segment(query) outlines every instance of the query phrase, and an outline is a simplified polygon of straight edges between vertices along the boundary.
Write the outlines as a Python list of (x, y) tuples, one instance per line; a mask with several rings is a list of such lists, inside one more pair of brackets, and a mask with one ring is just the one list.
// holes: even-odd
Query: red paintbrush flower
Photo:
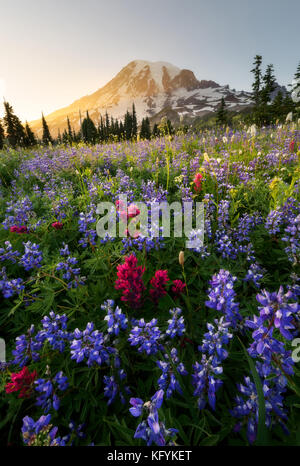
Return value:
[(168, 271), (166, 270), (156, 270), (155, 275), (150, 281), (152, 288), (151, 290), (150, 288), (150, 294), (152, 298), (157, 303), (159, 299), (166, 294), (166, 290), (165, 287), (166, 285), (169, 281), (168, 275)]
[(125, 258), (125, 263), (117, 266), (117, 279), (115, 283), (115, 288), (118, 290), (122, 290), (122, 295), (121, 300), (130, 304), (134, 308), (139, 308), (142, 302), (142, 295), (145, 288), (142, 278), (145, 269), (137, 265), (137, 258), (132, 254)]
[(33, 371), (31, 374), (26, 366), (19, 372), (11, 374), (11, 378), (12, 382), (6, 384), (5, 389), (6, 393), (10, 393), (15, 392), (20, 390), (18, 398), (26, 398), (30, 396), (32, 389), (33, 383), (37, 376), (37, 371)]
[(289, 150), (290, 152), (294, 152), (295, 146), (295, 141), (293, 140), (291, 140), (289, 144)]
[(173, 285), (171, 289), (173, 293), (175, 298), (178, 298), (184, 291), (186, 287), (186, 284), (180, 280), (179, 279), (177, 280), (173, 280)]
[(194, 185), (194, 190), (197, 194), (198, 193), (201, 191), (202, 187), (202, 183), (203, 175), (201, 173), (197, 173), (195, 176), (193, 181)]
[(57, 221), (51, 224), (53, 228), (57, 230), (61, 230), (63, 228), (63, 224), (61, 222)]
[(10, 227), (10, 232), (19, 234), (28, 233), (29, 233), (29, 232), (26, 226), (24, 225), (23, 225), (20, 227), (19, 227), (15, 225)]

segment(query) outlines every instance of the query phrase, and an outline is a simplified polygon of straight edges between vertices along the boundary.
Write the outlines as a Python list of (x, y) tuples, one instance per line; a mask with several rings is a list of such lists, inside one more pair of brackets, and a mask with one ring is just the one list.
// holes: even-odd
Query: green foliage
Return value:
[[(20, 197), (28, 196), (32, 204), (31, 224), (42, 218), (42, 223), (26, 235), (26, 241), (37, 242), (44, 254), (41, 269), (27, 272), (17, 264), (5, 262), (9, 276), (22, 278), (27, 285), (24, 291), (7, 299), (0, 297), (0, 321), (1, 335), (7, 342), (9, 357), (15, 346), (15, 339), (33, 325), (40, 330), (40, 320), (51, 311), (68, 316), (70, 330), (84, 329), (89, 321), (100, 331), (106, 332), (107, 326), (101, 304), (107, 299), (114, 299), (129, 319), (157, 318), (162, 329), (166, 329), (170, 308), (181, 306), (187, 324), (189, 343), (181, 339), (178, 345), (180, 359), (187, 361), (187, 370), (191, 375), (193, 363), (199, 354), (198, 347), (206, 330), (206, 323), (220, 317), (220, 313), (206, 307), (208, 283), (213, 274), (224, 268), (237, 277), (235, 288), (243, 317), (257, 315), (256, 286), (243, 281), (250, 264), (244, 252), (235, 259), (223, 258), (206, 238), (209, 255), (206, 259), (194, 251), (185, 249), (185, 238), (165, 238), (163, 250), (134, 249), (139, 264), (146, 267), (144, 278), (147, 291), (156, 269), (167, 269), (171, 280), (180, 279), (186, 282), (188, 293), (175, 300), (170, 290), (156, 306), (146, 294), (142, 309), (135, 310), (121, 300), (119, 291), (115, 289), (116, 268), (124, 259), (122, 240), (104, 243), (97, 239), (96, 246), (89, 244), (84, 249), (78, 243), (82, 235), (78, 227), (78, 213), (87, 211), (87, 206), (102, 200), (108, 200), (122, 190), (124, 179), (130, 181), (133, 199), (138, 199), (145, 190), (143, 182), (151, 181), (155, 190), (167, 191), (167, 201), (181, 200), (183, 190), (191, 187), (193, 198), (200, 201), (213, 194), (216, 208), (211, 225), (213, 238), (218, 227), (216, 215), (220, 200), (230, 200), (229, 223), (233, 229), (243, 214), (260, 213), (264, 219), (272, 209), (280, 207), (292, 196), (298, 197), (295, 187), (300, 175), (296, 160), (271, 167), (266, 157), (274, 148), (287, 143), (290, 137), (290, 127), (260, 131), (255, 141), (243, 134), (232, 139), (219, 128), (212, 133), (205, 131), (192, 135), (170, 137), (170, 129), (165, 121), (166, 137), (149, 142), (147, 157), (143, 156), (145, 143), (111, 144), (109, 166), (107, 154), (101, 147), (83, 146), (85, 156), (73, 147), (63, 149), (64, 162), (61, 166), (55, 158), (55, 150), (42, 148), (0, 151), (0, 223), (7, 215), (7, 201), (12, 199), (12, 193), (19, 193)], [(233, 431), (235, 421), (230, 415), (238, 382), (250, 372), (257, 389), (259, 401), (259, 423), (258, 444), (300, 445), (300, 404), (296, 388), (288, 388), (290, 438), (285, 437), (280, 428), (273, 430), (271, 438), (267, 437), (265, 426), (265, 406), (261, 384), (252, 360), (244, 349), (250, 338), (246, 333), (241, 345), (235, 338), (228, 348), (230, 356), (225, 362), (222, 375), (223, 385), (218, 393), (216, 411), (209, 408), (199, 411), (189, 378), (181, 377), (182, 395), (177, 394), (165, 403), (160, 411), (160, 417), (168, 427), (178, 428), (177, 445), (248, 445), (245, 430), (238, 434)], [(30, 370), (37, 370), (39, 377), (46, 377), (48, 365), (53, 375), (62, 370), (71, 383), (63, 397), (60, 410), (53, 414), (52, 423), (59, 426), (60, 435), (67, 433), (70, 418), (86, 424), (86, 443), (94, 442), (98, 445), (143, 445), (142, 440), (133, 439), (137, 421), (119, 400), (109, 407), (103, 391), (103, 375), (111, 375), (107, 366), (89, 368), (70, 359), (68, 352), (62, 355), (48, 345), (44, 349), (41, 361), (30, 362)], [(261, 286), (271, 291), (290, 285), (292, 268), (280, 237), (271, 237), (261, 223), (250, 236), (257, 260), (266, 269)], [(140, 355), (121, 334), (116, 344), (133, 395), (148, 401), (157, 388), (157, 380), (161, 374), (155, 362), (160, 356)], [(1, 408), (0, 432), (1, 444), (20, 444), (20, 430), (25, 414), (37, 418), (43, 413), (31, 398), (22, 400), (15, 394), (5, 395), (5, 386), (10, 378), (8, 371), (0, 376)], [(67, 243), (86, 280), (85, 285), (70, 289), (56, 266), (62, 259), (59, 252), (63, 242)], [(0, 227), (0, 247), (9, 239), (14, 249), (23, 254), (25, 237)], [(56, 219), (57, 205), (65, 196), (68, 202), (63, 211), (63, 230), (56, 230), (51, 226)], [(26, 170), (23, 165), (37, 157), (52, 166), (51, 170), (44, 169), (44, 165)], [(203, 176), (202, 191), (197, 195), (193, 190), (193, 176), (201, 170)], [(117, 129), (116, 121), (108, 118), (100, 121), (101, 135), (112, 128)], [(251, 176), (241, 183), (237, 171), (237, 163)], [(185, 250), (184, 270), (178, 262), (178, 252)], [(300, 369), (292, 380), (299, 387)], [(82, 129), (88, 135), (88, 113)], [(183, 173), (187, 173), (188, 181), (184, 183)], [(71, 138), (71, 125), (66, 135)]]

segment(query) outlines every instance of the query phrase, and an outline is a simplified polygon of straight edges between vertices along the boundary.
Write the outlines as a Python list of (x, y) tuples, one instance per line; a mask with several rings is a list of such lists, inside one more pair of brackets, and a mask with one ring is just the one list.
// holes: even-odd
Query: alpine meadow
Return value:
[[(112, 459), (120, 447), (165, 446), (179, 447), (230, 446), (300, 446), (300, 434), (300, 56), (292, 60), (287, 82), (281, 69), (285, 54), (278, 48), (278, 61), (270, 65), (272, 43), (258, 42), (246, 49), (248, 67), (239, 74), (252, 81), (247, 90), (236, 90), (238, 74), (226, 85), (228, 68), (220, 66), (211, 80), (208, 72), (200, 75), (196, 58), (177, 59), (189, 69), (159, 60), (163, 53), (169, 61), (167, 34), (175, 33), (158, 21), (157, 32), (162, 47), (153, 60), (127, 59), (95, 90), (67, 105), (67, 98), (42, 96), (36, 104), (47, 109), (41, 115), (35, 110), (34, 85), (20, 96), (3, 70), (7, 86), (0, 117), (0, 446), (111, 446)], [(92, 12), (71, 16), (87, 53), (76, 65), (86, 70), (86, 83), (93, 78), (95, 55), (87, 61), (97, 31), (84, 38), (86, 14), (92, 22)], [(124, 37), (124, 44), (136, 58), (143, 45), (146, 58), (155, 56), (149, 44), (138, 44)], [(118, 39), (119, 55), (123, 39), (116, 29), (106, 52), (113, 61), (114, 42)], [(46, 17), (45, 34), (41, 39), (51, 61), (54, 44), (49, 40)], [(178, 33), (178, 55), (187, 44)], [(67, 56), (68, 46), (58, 51), (57, 60)], [(192, 11), (198, 12), (197, 2), (188, 0)], [(125, 1), (131, 11), (136, 0)], [(62, 88), (67, 92), (68, 83), (62, 77)], [(98, 12), (95, 0), (86, 2)], [(21, 105), (28, 106), (28, 122)], [(174, 18), (180, 14), (175, 0)], [(200, 0), (205, 12), (209, 2)], [(190, 41), (192, 50), (201, 47)], [(124, 21), (134, 21), (124, 14)]]

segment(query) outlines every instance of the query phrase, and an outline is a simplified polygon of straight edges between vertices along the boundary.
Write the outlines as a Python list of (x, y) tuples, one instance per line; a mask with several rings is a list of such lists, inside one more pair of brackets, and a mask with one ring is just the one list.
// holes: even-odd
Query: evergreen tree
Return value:
[(292, 86), (292, 91), (293, 99), (296, 104), (300, 102), (300, 61), (294, 76), (294, 83)]
[(262, 56), (258, 55), (256, 55), (254, 59), (254, 64), (253, 62), (254, 68), (250, 71), (253, 73), (254, 77), (254, 81), (252, 85), (253, 95), (253, 99), (256, 109), (258, 109), (260, 105), (261, 101), (261, 87), (262, 75), (261, 68), (262, 60)]
[(145, 122), (145, 135), (146, 139), (150, 139), (151, 137), (151, 127), (149, 117), (146, 117)]
[(0, 123), (0, 151), (3, 148), (4, 144), (5, 135), (4, 133), (4, 129), (1, 123), (1, 120)]
[(6, 135), (9, 143), (12, 147), (24, 146), (25, 140), (25, 133), (24, 128), (21, 123), (18, 117), (14, 114), (12, 106), (8, 102), (4, 102), (5, 114), (3, 120), (5, 127), (6, 131)]
[(273, 119), (278, 120), (276, 119), (281, 120), (283, 116), (284, 111), (283, 102), (283, 95), (281, 91), (279, 91), (276, 95), (271, 105), (271, 111), (273, 118)]
[(69, 117), (67, 117), (67, 121), (68, 135), (69, 140), (70, 144), (72, 143), (73, 139), (73, 134), (70, 122)]
[(36, 146), (37, 142), (36, 138), (27, 121), (26, 120), (25, 129), (25, 143), (26, 147)]
[(117, 119), (115, 122), (115, 136), (117, 136), (118, 141), (120, 138), (120, 131), (119, 122)]
[(110, 132), (111, 135), (114, 135), (115, 133), (115, 122), (113, 117), (111, 117)]
[(145, 139), (145, 120), (143, 117), (142, 121), (139, 135), (140, 137), (140, 139)]
[(132, 116), (127, 109), (124, 120), (124, 135), (126, 140), (130, 140), (132, 136)]
[(221, 125), (225, 125), (228, 117), (227, 114), (226, 106), (224, 97), (221, 98), (220, 106), (219, 104), (216, 114), (217, 112), (217, 123)]
[(68, 144), (70, 143), (70, 140), (68, 131), (65, 128), (63, 132), (61, 139), (62, 137), (62, 142), (67, 145)]
[(82, 125), (82, 129), (83, 139), (85, 142), (94, 144), (96, 142), (97, 138), (97, 131), (96, 127), (94, 123), (90, 117), (88, 112), (87, 110), (86, 118), (83, 120)]
[(140, 132), (140, 138), (143, 139), (150, 139), (151, 137), (151, 132), (150, 121), (148, 117), (144, 118), (142, 120)]
[(262, 79), (264, 85), (261, 91), (261, 101), (262, 105), (266, 105), (270, 102), (271, 98), (271, 95), (275, 88), (276, 82), (274, 74), (274, 68), (272, 64), (271, 64), (267, 66), (267, 68), (265, 74)]
[(153, 127), (153, 131), (152, 133), (154, 137), (159, 137), (160, 135), (160, 133), (159, 128), (157, 123), (155, 123)]
[(137, 138), (137, 118), (136, 114), (135, 105), (133, 102), (132, 109), (132, 126), (131, 137), (135, 139)]
[(270, 124), (272, 117), (272, 108), (270, 107), (271, 97), (272, 92), (275, 90), (276, 84), (274, 73), (273, 65), (271, 64), (267, 66), (266, 71), (262, 79), (263, 85), (261, 92), (261, 117), (260, 115), (261, 121), (265, 124)]
[(120, 121), (119, 130), (119, 137), (121, 140), (124, 139), (125, 135), (124, 125), (122, 121)]
[(286, 117), (288, 113), (293, 112), (294, 112), (295, 108), (296, 108), (296, 104), (293, 100), (290, 92), (287, 92), (283, 100), (283, 110), (284, 118)]
[(52, 139), (48, 125), (42, 112), (42, 126), (43, 130), (42, 141), (44, 145), (48, 145), (53, 143), (53, 139)]
[(143, 117), (142, 121), (140, 133), (140, 138), (143, 139), (150, 139), (151, 137), (151, 132), (150, 121), (148, 117), (144, 118)]
[(104, 131), (105, 136), (105, 140), (108, 140), (109, 139), (110, 131), (110, 121), (109, 116), (106, 110), (105, 117), (105, 133)]
[(98, 133), (99, 139), (100, 141), (104, 141), (105, 139), (105, 129), (102, 114), (100, 117), (100, 123), (98, 129)]

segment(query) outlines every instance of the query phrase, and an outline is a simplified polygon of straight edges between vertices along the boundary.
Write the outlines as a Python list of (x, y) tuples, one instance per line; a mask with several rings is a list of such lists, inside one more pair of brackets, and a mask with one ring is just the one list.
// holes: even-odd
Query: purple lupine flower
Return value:
[(178, 374), (182, 375), (186, 375), (188, 374), (182, 362), (181, 364), (177, 355), (177, 348), (172, 348), (170, 355), (166, 354), (164, 355), (165, 359), (164, 361), (156, 361), (157, 366), (161, 369), (162, 373), (158, 380), (158, 384), (159, 388), (163, 390), (166, 394), (166, 398), (169, 399), (174, 391), (176, 391), (182, 395), (182, 389), (179, 382), (176, 377)]
[(72, 342), (70, 347), (71, 351), (71, 359), (73, 359), (78, 363), (79, 363), (86, 359), (86, 363), (89, 367), (95, 364), (102, 365), (103, 363), (108, 364), (110, 358), (110, 354), (113, 354), (117, 351), (113, 348), (105, 345), (105, 342), (103, 334), (97, 330), (94, 330), (94, 324), (91, 322), (87, 324), (85, 331), (81, 331), (78, 329), (75, 330), (73, 336), (74, 338)]
[(13, 279), (8, 279), (8, 278), (6, 274), (6, 269), (4, 266), (0, 272), (0, 290), (1, 290), (4, 297), (5, 298), (9, 298), (15, 294), (20, 294), (23, 289), (24, 291), (25, 287), (23, 284), (23, 280), (21, 278)]
[(43, 342), (47, 340), (52, 348), (61, 352), (65, 349), (65, 345), (66, 341), (70, 341), (72, 338), (72, 333), (67, 332), (67, 317), (64, 313), (63, 315), (55, 314), (52, 310), (49, 315), (44, 317), (41, 322), (43, 329), (39, 331), (36, 337), (37, 341)]
[(169, 310), (170, 315), (171, 313), (172, 319), (168, 320), (168, 327), (166, 331), (166, 336), (167, 334), (170, 338), (174, 338), (176, 336), (182, 336), (185, 332), (185, 328), (184, 319), (182, 315), (181, 317), (182, 310), (179, 308), (176, 308)]
[(60, 400), (57, 394), (57, 390), (61, 391), (65, 391), (68, 387), (68, 377), (64, 376), (62, 371), (59, 371), (53, 379), (46, 379), (40, 378), (34, 382), (36, 386), (35, 390), (41, 394), (37, 399), (36, 405), (41, 407), (46, 415), (52, 407), (57, 411), (60, 405)]
[(161, 339), (161, 333), (157, 325), (157, 319), (152, 319), (150, 322), (146, 323), (144, 319), (140, 319), (137, 323), (137, 325), (133, 327), (129, 336), (128, 340), (132, 346), (138, 346), (138, 352), (144, 352), (148, 355), (152, 354), (156, 354), (161, 347), (160, 341)]
[(79, 240), (79, 244), (84, 248), (86, 248), (89, 243), (93, 246), (97, 245), (96, 244), (95, 239), (97, 237), (97, 233), (95, 229), (90, 229), (90, 225), (95, 224), (96, 220), (95, 214), (96, 212), (96, 206), (93, 204), (87, 207), (91, 210), (89, 212), (85, 213), (81, 212), (79, 215), (79, 219), (78, 221), (79, 227), (79, 231), (85, 235)]
[(282, 285), (278, 292), (270, 293), (264, 289), (262, 293), (257, 295), (256, 299), (262, 305), (257, 308), (260, 310), (260, 318), (262, 322), (269, 321), (273, 321), (275, 327), (279, 329), (281, 333), (286, 339), (290, 340), (294, 337), (291, 331), (295, 329), (293, 321), (294, 316), (300, 311), (300, 305), (296, 302), (289, 302), (293, 297), (292, 293), (289, 290), (285, 295)]
[(259, 282), (263, 277), (263, 275), (264, 269), (261, 268), (259, 264), (254, 263), (252, 264), (251, 264), (244, 279), (243, 280), (247, 282), (253, 282), (254, 285), (258, 288), (260, 287)]
[(0, 261), (4, 261), (7, 260), (13, 262), (11, 263), (16, 263), (16, 258), (20, 255), (19, 251), (13, 251), (13, 249), (11, 244), (9, 241), (5, 241), (4, 246), (5, 244), (5, 248), (0, 248)]
[(53, 427), (50, 423), (51, 419), (51, 415), (42, 415), (36, 422), (28, 416), (23, 417), (23, 423), (21, 431), (24, 443), (29, 446), (65, 446), (69, 440), (69, 436), (61, 438), (56, 436), (58, 429), (57, 427)]
[(70, 253), (68, 244), (67, 244), (63, 242), (63, 247), (59, 249), (59, 252), (61, 256), (70, 256)]
[(24, 367), (30, 359), (31, 360), (36, 361), (40, 360), (40, 356), (39, 352), (43, 347), (43, 341), (39, 341), (34, 334), (35, 332), (35, 328), (33, 324), (27, 331), (27, 335), (22, 335), (16, 338), (16, 348), (11, 352), (14, 357), (12, 363), (21, 366), (19, 367)]
[(228, 271), (221, 269), (218, 274), (214, 275), (209, 283), (210, 287), (208, 296), (209, 300), (205, 302), (206, 306), (213, 309), (217, 310), (223, 313), (225, 316), (226, 321), (230, 322), (232, 326), (235, 326), (242, 318), (239, 312), (239, 305), (234, 301), (236, 294), (233, 288), (233, 285), (236, 280), (236, 277), (233, 277)]
[(140, 398), (130, 398), (130, 404), (134, 407), (129, 409), (130, 413), (135, 417), (138, 417), (145, 413), (147, 414), (147, 420), (143, 420), (137, 427), (134, 438), (140, 438), (146, 441), (148, 447), (153, 443), (157, 445), (162, 446), (166, 444), (165, 436), (169, 436), (173, 437), (177, 431), (176, 429), (166, 429), (163, 423), (159, 422), (158, 411), (162, 404), (164, 396), (164, 391), (160, 389), (154, 395), (151, 399), (152, 400), (145, 403)]
[(74, 257), (66, 257), (68, 258), (64, 261), (66, 262), (61, 262), (57, 264), (56, 269), (58, 271), (64, 271), (63, 275), (62, 276), (67, 282), (69, 290), (71, 288), (76, 288), (80, 285), (84, 285), (85, 283), (86, 277), (79, 276), (81, 271), (80, 268), (74, 268), (73, 266), (77, 264), (78, 260)]
[(120, 330), (125, 330), (127, 327), (128, 318), (122, 313), (122, 311), (117, 305), (115, 309), (114, 308), (114, 301), (112, 300), (107, 300), (101, 307), (102, 310), (106, 310), (107, 314), (105, 318), (103, 319), (107, 321), (108, 329), (108, 334), (117, 335), (115, 336), (119, 335)]
[[(243, 423), (247, 423), (247, 435), (249, 443), (253, 443), (256, 440), (259, 415), (259, 405), (256, 387), (253, 381), (248, 377), (244, 377), (244, 384), (238, 384), (238, 391), (241, 393), (235, 397), (235, 407), (230, 411), (233, 416), (239, 419), (238, 428), (240, 429)], [(285, 424), (288, 419), (283, 403), (283, 395), (286, 390), (285, 384), (282, 384), (280, 380), (280, 371), (275, 372), (272, 378), (265, 380), (260, 368), (261, 366), (257, 363), (256, 365), (262, 384), (265, 401), (266, 415), (266, 427), (271, 428), (277, 421), (281, 426), (286, 434), (288, 432)]]
[(41, 263), (42, 259), (43, 258), (42, 253), (39, 249), (40, 246), (38, 244), (29, 242), (23, 243), (25, 247), (25, 251), (21, 258), (20, 259), (20, 263), (25, 269), (27, 271), (32, 269), (41, 267)]
[(194, 388), (194, 394), (197, 398), (198, 408), (201, 409), (205, 408), (207, 400), (212, 409), (215, 409), (216, 399), (216, 393), (223, 383), (218, 376), (223, 373), (222, 361), (228, 357), (228, 351), (223, 347), (228, 344), (233, 335), (228, 331), (231, 323), (226, 321), (224, 315), (219, 319), (214, 321), (215, 325), (207, 323), (208, 332), (204, 334), (202, 344), (198, 348), (202, 353), (201, 363), (197, 362), (193, 365), (194, 372), (192, 376), (192, 384)]
[(284, 216), (282, 211), (278, 209), (274, 209), (276, 210), (271, 210), (266, 219), (265, 226), (270, 235), (275, 235), (280, 232), (280, 229), (284, 219)]
[(295, 265), (299, 262), (300, 252), (300, 213), (297, 217), (290, 219), (288, 226), (284, 229), (285, 235), (281, 239), (288, 244), (285, 249), (285, 253), (286, 252), (290, 261)]

